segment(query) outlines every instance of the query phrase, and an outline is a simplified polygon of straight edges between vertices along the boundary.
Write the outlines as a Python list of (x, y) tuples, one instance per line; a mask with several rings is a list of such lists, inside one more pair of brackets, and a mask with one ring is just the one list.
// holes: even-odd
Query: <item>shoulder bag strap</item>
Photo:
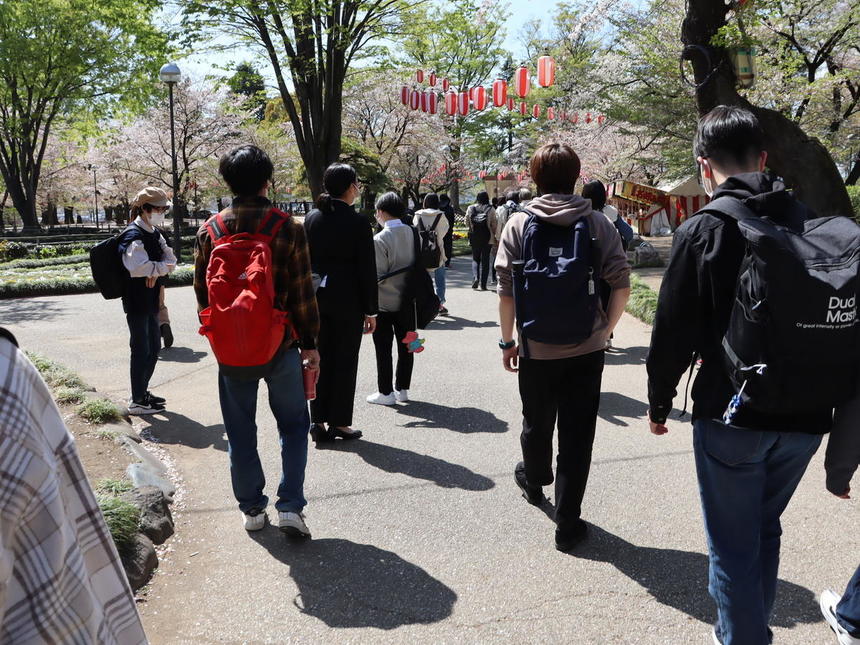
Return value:
[(741, 221), (755, 217), (751, 209), (744, 204), (741, 200), (734, 197), (726, 196), (721, 196), (706, 205), (697, 212), (701, 213), (706, 212), (714, 214), (721, 214), (726, 215), (738, 221)]
[(431, 232), (435, 231), (438, 224), (442, 216), (442, 213), (439, 213), (435, 218), (433, 222), (433, 223), (429, 229)]

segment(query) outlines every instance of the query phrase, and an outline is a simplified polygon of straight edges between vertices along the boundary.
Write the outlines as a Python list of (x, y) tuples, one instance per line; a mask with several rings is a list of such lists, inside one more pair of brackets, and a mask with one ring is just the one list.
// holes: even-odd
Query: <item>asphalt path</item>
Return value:
[[(230, 489), (225, 438), (217, 399), (216, 366), (204, 338), (198, 335), (192, 289), (178, 287), (167, 292), (177, 346), (162, 352), (152, 389), (169, 400), (169, 413), (136, 422), (136, 427), (167, 448), (184, 483), (176, 530), (140, 611), (152, 643), (379, 643), (546, 642), (577, 643), (709, 644), (714, 607), (707, 593), (706, 545), (700, 518), (689, 423), (673, 422), (666, 437), (647, 433), (644, 362), (650, 328), (625, 315), (615, 336), (621, 351), (608, 355), (591, 477), (584, 504), (584, 517), (592, 526), (589, 540), (569, 555), (554, 550), (551, 509), (528, 506), (513, 483), (512, 470), (519, 457), (520, 410), (516, 377), (503, 371), (497, 346), (496, 295), (469, 289), (468, 262), (458, 259), (449, 275), (449, 316), (424, 332), (426, 351), (417, 357), (410, 403), (388, 408), (364, 404), (364, 396), (375, 390), (375, 366), (371, 339), (363, 341), (354, 424), (365, 438), (324, 451), (310, 447), (306, 479), (307, 521), (314, 539), (303, 543), (290, 542), (272, 527), (252, 536), (244, 531)], [(819, 614), (815, 595), (827, 586), (841, 591), (860, 559), (857, 500), (839, 501), (824, 490), (823, 445), (785, 514), (779, 590), (773, 622), (776, 644), (809, 644), (835, 642)], [(128, 391), (127, 331), (120, 304), (95, 294), (0, 301), (0, 322), (11, 328), (24, 346), (70, 366), (101, 391), (120, 400)], [(273, 496), (278, 477), (277, 435), (262, 386), (259, 405), (259, 446)]]

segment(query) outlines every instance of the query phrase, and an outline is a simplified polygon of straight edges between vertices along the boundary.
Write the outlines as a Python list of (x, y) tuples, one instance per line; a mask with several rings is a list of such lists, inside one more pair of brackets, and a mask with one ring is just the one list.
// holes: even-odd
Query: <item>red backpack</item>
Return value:
[(271, 207), (264, 216), (256, 233), (230, 233), (223, 220), (221, 212), (207, 221), (206, 225), (213, 247), (206, 271), (206, 282), (209, 306), (200, 312), (201, 327), (199, 333), (207, 337), (217, 360), (220, 364), (239, 367), (261, 366), (271, 361), (283, 341), (289, 317), (287, 312), (276, 309), (274, 305), (275, 292), (273, 275), (271, 242), (289, 216)]

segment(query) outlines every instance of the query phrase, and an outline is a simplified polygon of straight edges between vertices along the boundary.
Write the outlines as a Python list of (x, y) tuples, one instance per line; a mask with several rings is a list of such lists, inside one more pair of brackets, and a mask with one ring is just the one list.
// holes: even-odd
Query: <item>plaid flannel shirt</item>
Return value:
[[(281, 227), (277, 235), (272, 241), (272, 264), (275, 292), (275, 307), (290, 314), (290, 322), (295, 330), (304, 349), (314, 349), (319, 332), (319, 314), (312, 282), (310, 259), (306, 235), (302, 225), (290, 218)], [(265, 214), (273, 205), (263, 197), (244, 198), (236, 197), (230, 207), (220, 214), (230, 232), (256, 232)], [(199, 228), (196, 238), (194, 288), (199, 307), (204, 308), (209, 305), (206, 283), (206, 272), (213, 245), (206, 223)], [(284, 342), (291, 342), (287, 336)]]
[(30, 361), (7, 338), (0, 338), (0, 643), (88, 643), (131, 645), (147, 642), (123, 567), (79, 458), (73, 438), (66, 427), (46, 385)]

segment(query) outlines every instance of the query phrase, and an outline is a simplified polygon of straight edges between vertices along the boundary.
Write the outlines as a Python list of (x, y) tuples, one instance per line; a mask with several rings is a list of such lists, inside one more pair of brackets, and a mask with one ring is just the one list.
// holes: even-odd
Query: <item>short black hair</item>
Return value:
[(427, 193), (423, 199), (423, 207), (426, 209), (439, 209), (439, 202), (440, 202), (438, 194), (434, 193)]
[(404, 217), (406, 212), (405, 205), (402, 198), (395, 192), (387, 192), (378, 197), (375, 203), (375, 210), (384, 212), (390, 216), (400, 219)]
[(764, 133), (755, 114), (741, 107), (721, 105), (716, 107), (699, 120), (696, 136), (694, 142), (694, 156), (710, 159), (721, 168), (727, 166), (744, 168), (753, 164), (764, 149)]
[(520, 203), (520, 197), (518, 189), (510, 189), (506, 192), (505, 197), (506, 201), (512, 201), (517, 204)]
[(268, 181), (272, 179), (274, 168), (269, 156), (260, 148), (251, 144), (238, 147), (222, 156), (219, 163), (219, 172), (234, 195), (244, 197), (257, 195)]
[(489, 196), (487, 191), (481, 191), (477, 193), (476, 200), (477, 203), (483, 205), (489, 205), (490, 201)]
[(593, 210), (598, 211), (602, 211), (606, 204), (606, 193), (605, 186), (598, 180), (592, 180), (584, 185), (582, 191), (582, 197), (586, 198), (591, 200)]

